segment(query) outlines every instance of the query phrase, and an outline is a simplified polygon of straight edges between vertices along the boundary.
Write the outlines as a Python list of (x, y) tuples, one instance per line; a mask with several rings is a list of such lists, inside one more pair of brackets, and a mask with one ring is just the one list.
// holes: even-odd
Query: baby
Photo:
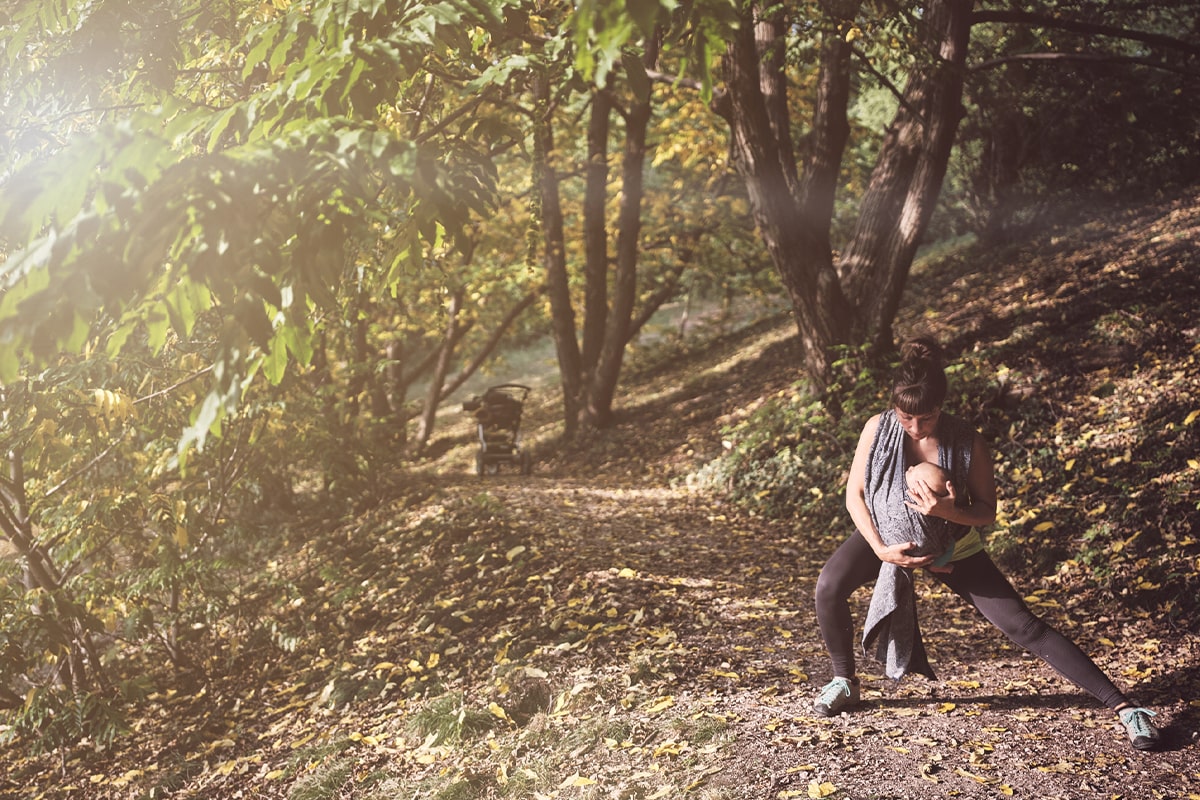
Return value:
[[(913, 495), (916, 489), (920, 483), (926, 483), (936, 497), (944, 497), (949, 494), (948, 487), (950, 477), (948, 472), (932, 462), (922, 462), (905, 469), (905, 480), (909, 495)], [(954, 553), (955, 543), (951, 540), (949, 548), (928, 567), (934, 572), (950, 572), (954, 568), (948, 564)]]
[(907, 469), (905, 475), (906, 485), (911, 496), (919, 482), (923, 482), (929, 485), (936, 497), (943, 497), (948, 494), (947, 485), (950, 479), (948, 472), (932, 462), (921, 462)]

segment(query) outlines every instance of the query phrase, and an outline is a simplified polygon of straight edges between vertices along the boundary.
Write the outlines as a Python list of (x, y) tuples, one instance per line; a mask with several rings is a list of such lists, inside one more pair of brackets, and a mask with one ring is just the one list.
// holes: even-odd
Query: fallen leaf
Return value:
[(819, 783), (816, 781), (810, 781), (808, 788), (808, 796), (811, 798), (822, 798), (827, 797), (833, 794), (837, 791), (836, 787), (830, 782), (825, 782)]
[(656, 699), (646, 710), (646, 714), (654, 715), (666, 710), (674, 705), (675, 701), (674, 696), (665, 696)]

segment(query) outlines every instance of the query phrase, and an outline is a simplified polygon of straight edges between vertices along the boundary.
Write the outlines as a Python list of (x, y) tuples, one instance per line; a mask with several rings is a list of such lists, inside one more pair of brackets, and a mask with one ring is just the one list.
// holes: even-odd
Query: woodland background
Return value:
[[(991, 548), (1047, 614), (1069, 608), (1110, 666), (1164, 704), (1172, 751), (1154, 764), (1168, 797), (1198, 780), (1177, 759), (1195, 727), (1197, 450), (1196, 181), (1200, 176), (1198, 7), (1176, 2), (919, 3), (521, 2), (516, 1), (10, 2), (0, 8), (0, 436), (7, 468), (0, 482), (0, 703), (8, 795), (157, 796), (502, 796), (890, 796), (879, 775), (847, 787), (845, 754), (866, 734), (801, 719), (822, 669), (805, 608), (813, 565), (843, 530), (838, 498), (854, 434), (881, 401), (877, 389), (898, 335), (932, 329), (955, 353), (956, 401), (993, 443), (1006, 502)], [(481, 484), (470, 472), (473, 431), (458, 411), (465, 396), (509, 379), (535, 386), (525, 428), (536, 476)], [(933, 749), (913, 775), (935, 791), (1021, 791), (991, 743), (893, 728)], [(911, 723), (1003, 707), (977, 697), (913, 714)], [(705, 551), (684, 578), (676, 537)], [(735, 580), (720, 553), (747, 553)], [(1121, 786), (1102, 763), (1093, 789)], [(760, 772), (734, 775), (751, 750)], [(795, 710), (759, 719), (780, 698)], [(640, 603), (622, 581), (646, 581)], [(621, 521), (630, 507), (650, 526)]]

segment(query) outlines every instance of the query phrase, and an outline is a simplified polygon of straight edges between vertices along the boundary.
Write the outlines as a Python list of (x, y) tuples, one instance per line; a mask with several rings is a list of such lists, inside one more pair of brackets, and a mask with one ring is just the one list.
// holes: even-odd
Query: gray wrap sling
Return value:
[[(892, 408), (881, 415), (866, 467), (864, 486), (866, 506), (885, 545), (914, 541), (918, 545), (908, 551), (913, 555), (941, 555), (955, 540), (969, 529), (943, 519), (925, 516), (905, 505), (906, 495), (905, 471), (907, 466), (904, 447), (905, 434)], [(876, 658), (884, 665), (888, 677), (898, 680), (911, 671), (934, 679), (920, 638), (912, 570), (883, 562), (871, 598), (863, 635), (864, 652), (869, 653), (874, 645)], [(968, 423), (953, 415), (941, 413), (936, 433), (939, 444), (938, 465), (949, 473), (959, 503), (967, 501), (966, 477), (969, 470), (975, 431)]]

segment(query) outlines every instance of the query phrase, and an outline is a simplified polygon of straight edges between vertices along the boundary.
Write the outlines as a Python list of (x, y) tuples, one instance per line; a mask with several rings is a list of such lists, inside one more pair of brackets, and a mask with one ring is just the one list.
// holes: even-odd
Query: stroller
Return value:
[(475, 397), (463, 403), (463, 410), (474, 414), (477, 423), (480, 448), (476, 456), (476, 475), (497, 474), (501, 463), (517, 464), (522, 475), (529, 475), (532, 471), (532, 456), (519, 447), (519, 435), (520, 421), (524, 401), (530, 391), (529, 387), (517, 384), (503, 384), (490, 387), (480, 396)]

